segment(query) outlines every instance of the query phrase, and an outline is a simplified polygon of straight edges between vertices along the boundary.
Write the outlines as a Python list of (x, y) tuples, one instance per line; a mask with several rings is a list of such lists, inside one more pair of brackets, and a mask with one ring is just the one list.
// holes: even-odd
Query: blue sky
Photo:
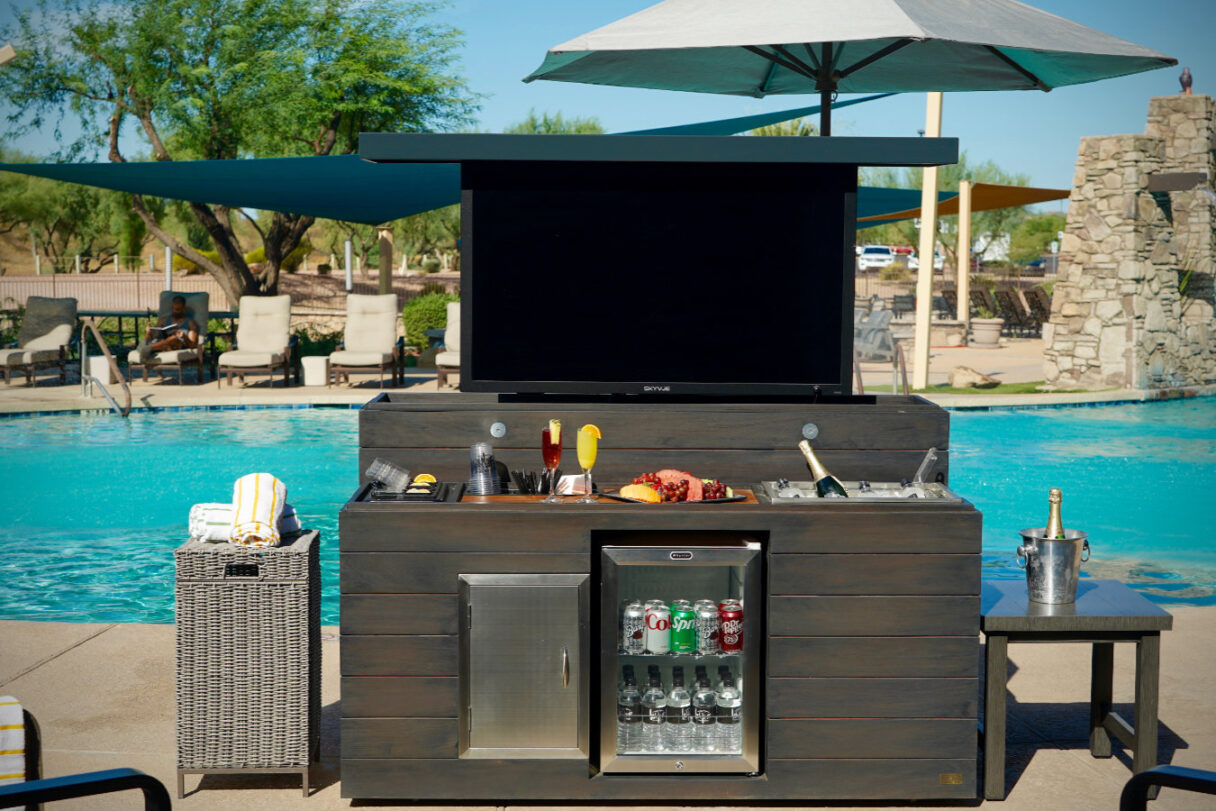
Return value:
[[(1027, 174), (1033, 185), (1069, 188), (1080, 137), (1143, 132), (1149, 97), (1177, 93), (1181, 65), (1188, 65), (1195, 77), (1194, 92), (1216, 94), (1216, 50), (1211, 41), (1216, 28), (1216, 4), (1209, 0), (1179, 0), (1152, 5), (1137, 0), (1037, 0), (1035, 6), (1178, 58), (1180, 67), (1050, 91), (953, 93), (945, 95), (942, 135), (958, 137), (971, 160), (992, 160), (1007, 171)], [(465, 32), (461, 67), (471, 89), (484, 95), (477, 128), (495, 132), (525, 117), (529, 110), (598, 117), (610, 132), (769, 112), (818, 102), (810, 96), (775, 96), (764, 100), (540, 81), (525, 85), (521, 79), (539, 65), (547, 48), (653, 4), (648, 0), (454, 0), (438, 17)], [(835, 135), (914, 136), (924, 126), (925, 94), (905, 94), (841, 110), (832, 118)], [(51, 151), (46, 136), (27, 136), (13, 144), (33, 154)], [(10, 19), (8, 8), (0, 13), (0, 24)]]

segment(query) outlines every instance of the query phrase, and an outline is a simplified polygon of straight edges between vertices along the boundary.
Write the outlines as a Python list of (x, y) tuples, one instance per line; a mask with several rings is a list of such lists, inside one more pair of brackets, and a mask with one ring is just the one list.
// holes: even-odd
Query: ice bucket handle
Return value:
[(1026, 543), (1016, 548), (1017, 562), (1018, 567), (1024, 569), (1028, 564), (1028, 560), (1031, 555), (1037, 554), (1036, 548), (1031, 544)]
[(1081, 562), (1087, 562), (1090, 558), (1090, 547), (1087, 538), (1083, 543), (1082, 553), (1081, 558)]

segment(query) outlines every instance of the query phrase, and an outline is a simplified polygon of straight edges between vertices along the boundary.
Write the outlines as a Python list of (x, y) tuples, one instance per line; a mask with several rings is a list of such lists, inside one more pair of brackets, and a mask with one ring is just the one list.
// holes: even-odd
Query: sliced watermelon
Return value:
[(662, 483), (678, 483), (682, 480), (688, 480), (688, 490), (687, 501), (693, 501), (702, 500), (702, 483), (700, 479), (690, 473), (673, 469), (663, 469), (656, 473)]

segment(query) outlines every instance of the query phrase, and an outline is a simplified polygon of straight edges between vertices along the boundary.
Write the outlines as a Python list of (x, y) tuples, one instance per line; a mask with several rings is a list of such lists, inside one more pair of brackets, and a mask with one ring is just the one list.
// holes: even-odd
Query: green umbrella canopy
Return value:
[(551, 48), (538, 70), (525, 78), (761, 97), (772, 94), (820, 93), (825, 100), (825, 130), (830, 130), (827, 103), (833, 93), (1051, 89), (1176, 65), (1176, 59), (1012, 0), (668, 0)]

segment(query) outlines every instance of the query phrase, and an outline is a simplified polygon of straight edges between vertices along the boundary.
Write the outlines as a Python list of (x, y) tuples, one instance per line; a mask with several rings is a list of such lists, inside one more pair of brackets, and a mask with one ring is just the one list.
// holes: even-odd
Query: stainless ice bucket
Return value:
[(1016, 550), (1019, 567), (1026, 568), (1029, 601), (1038, 603), (1051, 604), (1066, 604), (1075, 602), (1081, 562), (1089, 560), (1090, 550), (1086, 533), (1070, 529), (1064, 530), (1065, 538), (1061, 539), (1044, 537), (1045, 528), (1033, 528), (1020, 531), (1024, 543)]

